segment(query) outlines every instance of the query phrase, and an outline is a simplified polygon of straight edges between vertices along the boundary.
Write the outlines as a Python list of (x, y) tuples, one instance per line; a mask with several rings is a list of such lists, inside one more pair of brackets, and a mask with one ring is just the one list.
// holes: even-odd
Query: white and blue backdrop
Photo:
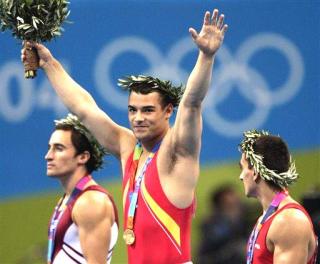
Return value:
[[(320, 147), (320, 2), (316, 0), (226, 0), (222, 1), (194, 0), (148, 0), (100, 0), (71, 0), (71, 14), (69, 18), (74, 24), (64, 24), (65, 31), (61, 37), (47, 45), (75, 79), (92, 94), (99, 106), (120, 124), (127, 126), (127, 95), (117, 87), (117, 78), (130, 74), (150, 74), (172, 80), (175, 84), (185, 83), (197, 57), (197, 50), (188, 33), (190, 25), (200, 31), (204, 12), (217, 8), (225, 14), (229, 28), (223, 45), (217, 55), (212, 85), (203, 107), (204, 128), (201, 158), (202, 164), (214, 164), (222, 160), (236, 159), (239, 155), (237, 146), (244, 130), (253, 128), (266, 129), (285, 138), (291, 150), (306, 150)], [(64, 116), (67, 112), (51, 88), (41, 69), (36, 80), (25, 80), (20, 59), (21, 44), (7, 32), (0, 34), (0, 144), (1, 148), (0, 169), (0, 199), (45, 191), (56, 187), (57, 183), (45, 177), (46, 165), (44, 158), (50, 134), (53, 128), (53, 120)], [(107, 157), (105, 169), (97, 174), (99, 179), (118, 178), (120, 173), (118, 161)]]

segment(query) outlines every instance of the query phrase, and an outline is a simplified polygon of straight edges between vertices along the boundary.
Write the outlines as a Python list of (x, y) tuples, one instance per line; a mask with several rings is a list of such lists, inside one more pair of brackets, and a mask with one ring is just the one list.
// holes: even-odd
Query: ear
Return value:
[(167, 105), (165, 110), (166, 118), (166, 119), (170, 119), (170, 118), (172, 114), (174, 109), (172, 104), (171, 103)]
[(78, 155), (78, 163), (81, 165), (83, 165), (87, 163), (90, 158), (90, 153), (87, 151), (86, 151), (82, 152), (82, 153)]
[(261, 179), (260, 175), (258, 173), (254, 172), (254, 169), (253, 171), (253, 179), (256, 183), (260, 183), (259, 182)]

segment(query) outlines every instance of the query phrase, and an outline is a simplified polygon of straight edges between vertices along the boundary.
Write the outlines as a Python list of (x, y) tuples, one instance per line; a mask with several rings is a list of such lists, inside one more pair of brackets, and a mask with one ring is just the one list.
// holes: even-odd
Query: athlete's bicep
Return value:
[(110, 201), (105, 198), (105, 194), (97, 192), (91, 192), (89, 191), (83, 195), (82, 199), (76, 203), (73, 212), (73, 217), (76, 224), (78, 226), (80, 243), (84, 256), (88, 263), (106, 263), (111, 239), (111, 228), (114, 221), (113, 208), (111, 201)]
[(178, 110), (177, 114), (176, 121), (172, 130), (171, 139), (171, 147), (175, 155), (186, 157), (188, 156), (198, 158), (200, 151), (201, 140), (202, 128), (202, 124), (201, 107), (185, 107), (182, 102)]
[(270, 228), (268, 236), (272, 242), (274, 246), (274, 264), (292, 264), (307, 263), (308, 257), (308, 248), (310, 233), (310, 225), (308, 220), (302, 212), (298, 210), (294, 209), (290, 209), (282, 211), (282, 213), (276, 216)]

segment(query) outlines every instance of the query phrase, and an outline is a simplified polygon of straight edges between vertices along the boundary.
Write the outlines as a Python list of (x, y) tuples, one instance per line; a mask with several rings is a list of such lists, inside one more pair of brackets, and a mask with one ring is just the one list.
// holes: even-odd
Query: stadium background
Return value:
[[(197, 189), (198, 209), (194, 222), (192, 246), (195, 252), (199, 240), (198, 224), (206, 212), (209, 193), (223, 183), (232, 181), (242, 192), (242, 184), (238, 180), (239, 170), (237, 165), (239, 156), (237, 148), (243, 130), (254, 128), (265, 129), (286, 138), (302, 178), (291, 190), (297, 200), (320, 184), (320, 74), (319, 70), (320, 52), (320, 3), (315, 0), (288, 0), (284, 1), (268, 0), (228, 0), (224, 1), (190, 0), (179, 1), (131, 0), (97, 1), (74, 0), (70, 4), (72, 24), (65, 24), (62, 37), (48, 44), (54, 55), (61, 60), (72, 76), (92, 94), (99, 106), (120, 124), (127, 126), (126, 107), (126, 94), (116, 87), (117, 78), (130, 74), (153, 74), (178, 84), (185, 83), (196, 59), (197, 53), (187, 31), (190, 26), (200, 30), (204, 12), (216, 8), (225, 13), (229, 28), (222, 48), (218, 53), (211, 90), (204, 104), (204, 128), (201, 158), (202, 170), (199, 185)], [(54, 120), (68, 113), (52, 90), (42, 71), (35, 80), (24, 80), (20, 57), (20, 44), (7, 32), (0, 35), (0, 144), (1, 148), (0, 173), (0, 263), (36, 263), (39, 254), (45, 250), (48, 218), (61, 192), (59, 184), (45, 176), (45, 155)], [(107, 156), (105, 169), (96, 174), (97, 180), (114, 193), (121, 211), (120, 178), (118, 161)], [(115, 252), (114, 263), (125, 263), (124, 246), (121, 237)]]

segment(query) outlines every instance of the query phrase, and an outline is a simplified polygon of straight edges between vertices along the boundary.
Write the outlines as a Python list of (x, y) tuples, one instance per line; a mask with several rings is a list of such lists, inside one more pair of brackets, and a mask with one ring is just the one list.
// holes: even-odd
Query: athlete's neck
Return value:
[(157, 144), (163, 139), (166, 134), (167, 133), (162, 133), (164, 134), (160, 134), (160, 135), (148, 140), (141, 140), (142, 150), (143, 148), (143, 153), (148, 153), (152, 152), (153, 149), (156, 145)]
[(68, 196), (71, 194), (79, 180), (84, 177), (84, 176), (88, 174), (86, 171), (81, 172), (75, 173), (73, 175), (67, 176), (60, 179), (60, 181), (66, 195)]
[(271, 203), (274, 198), (279, 191), (268, 187), (269, 186), (263, 186), (263, 187), (259, 189), (259, 192), (257, 198), (259, 201), (262, 207), (264, 212), (267, 210)]

